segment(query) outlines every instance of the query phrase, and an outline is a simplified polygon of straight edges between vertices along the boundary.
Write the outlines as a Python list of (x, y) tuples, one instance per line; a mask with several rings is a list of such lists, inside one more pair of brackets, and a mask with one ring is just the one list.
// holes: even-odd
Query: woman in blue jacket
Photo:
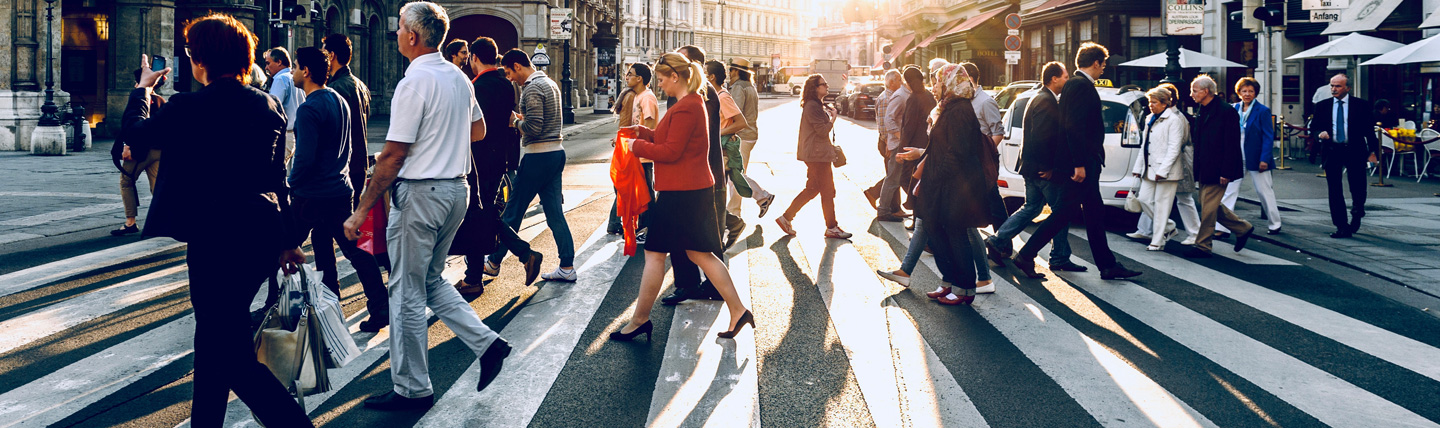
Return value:
[(1240, 117), (1242, 132), (1242, 149), (1246, 172), (1246, 178), (1254, 187), (1270, 222), (1267, 233), (1272, 235), (1280, 233), (1282, 225), (1280, 214), (1273, 188), (1273, 180), (1270, 172), (1275, 163), (1272, 152), (1274, 144), (1274, 129), (1270, 108), (1255, 100), (1261, 86), (1254, 78), (1245, 77), (1236, 82), (1235, 90), (1242, 101), (1233, 105)]

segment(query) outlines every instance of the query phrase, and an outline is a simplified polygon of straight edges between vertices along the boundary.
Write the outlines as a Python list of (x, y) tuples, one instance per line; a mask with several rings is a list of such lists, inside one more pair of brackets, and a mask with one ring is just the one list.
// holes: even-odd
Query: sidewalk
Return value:
[[(60, 157), (31, 156), (26, 152), (0, 151), (0, 182), (5, 184), (0, 189), (0, 254), (56, 244), (41, 238), (64, 238), (56, 240), (65, 242), (109, 236), (108, 230), (118, 228), (125, 221), (119, 194), (119, 174), (108, 155), (114, 139), (99, 139), (89, 150)], [(576, 110), (576, 124), (565, 126), (562, 133), (566, 137), (604, 126), (612, 126), (617, 121), (614, 114), (594, 113), (592, 109)], [(389, 118), (378, 118), (369, 122), (367, 131), (370, 153), (377, 153), (383, 146)], [(146, 217), (150, 198), (148, 184), (137, 185), (140, 197), (139, 218), (142, 223)]]
[[(1300, 160), (1287, 163), (1294, 169), (1273, 172), (1276, 193), (1282, 210), (1283, 233), (1278, 235), (1255, 234), (1257, 239), (1349, 267), (1440, 298), (1440, 198), (1432, 195), (1440, 190), (1440, 179), (1427, 178), (1417, 183), (1414, 177), (1395, 176), (1385, 180), (1391, 187), (1367, 187), (1366, 215), (1359, 232), (1352, 239), (1333, 239), (1328, 235), (1336, 230), (1330, 219), (1326, 179), (1315, 176), (1321, 172), (1320, 166)], [(1237, 214), (1258, 226), (1269, 223), (1260, 219), (1261, 209), (1252, 185), (1241, 182), (1241, 204), (1237, 204)], [(1374, 184), (1379, 178), (1371, 177), (1369, 181)], [(1347, 187), (1346, 197), (1351, 196)]]

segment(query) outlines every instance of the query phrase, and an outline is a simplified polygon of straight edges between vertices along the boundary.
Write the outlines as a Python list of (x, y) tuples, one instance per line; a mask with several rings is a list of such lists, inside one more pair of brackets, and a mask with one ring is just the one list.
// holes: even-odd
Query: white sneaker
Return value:
[(1142, 233), (1138, 231), (1134, 232), (1128, 233), (1125, 236), (1132, 239), (1141, 240), (1147, 240), (1151, 238), (1151, 236), (1147, 234)]
[(1183, 245), (1190, 246), (1191, 246), (1195, 245), (1196, 241), (1196, 235), (1192, 234), (1180, 243)]
[(548, 281), (577, 282), (577, 269), (566, 270), (558, 267), (554, 272), (542, 274), (541, 278)]
[(977, 287), (975, 292), (978, 294), (994, 293), (996, 288), (994, 282), (991, 283), (981, 287)]
[(910, 277), (906, 277), (895, 274), (889, 271), (882, 271), (876, 270), (877, 274), (886, 279), (906, 287), (909, 287), (910, 283)]

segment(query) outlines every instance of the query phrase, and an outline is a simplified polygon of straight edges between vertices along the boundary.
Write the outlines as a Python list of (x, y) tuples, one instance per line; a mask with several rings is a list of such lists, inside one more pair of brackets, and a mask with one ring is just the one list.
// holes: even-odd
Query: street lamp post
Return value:
[(53, 77), (53, 7), (55, 0), (46, 0), (47, 6), (47, 40), (46, 45), (47, 49), (45, 102), (41, 108), (42, 114), (39, 120), (39, 126), (60, 126), (60, 120), (58, 114), (58, 108), (54, 102)]
[(718, 3), (719, 8), (718, 9), (720, 28), (720, 45), (719, 50), (721, 61), (724, 61), (725, 46), (724, 39), (725, 31), (724, 8), (727, 4), (725, 0), (719, 0)]
[[(562, 69), (562, 124), (575, 124), (575, 114), (573, 110), (573, 85), (571, 65), (571, 52), (572, 48), (571, 41), (574, 37), (573, 31), (569, 38), (565, 39), (564, 52), (564, 61)], [(566, 0), (566, 7), (571, 8), (573, 2), (570, 0)], [(573, 9), (570, 9), (572, 15), (571, 19), (573, 20)]]

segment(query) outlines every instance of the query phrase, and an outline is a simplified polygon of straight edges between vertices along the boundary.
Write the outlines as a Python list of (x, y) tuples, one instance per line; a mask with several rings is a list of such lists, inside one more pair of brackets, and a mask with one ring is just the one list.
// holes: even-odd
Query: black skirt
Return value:
[(688, 191), (659, 191), (648, 211), (649, 221), (645, 250), (666, 253), (685, 251), (718, 252), (722, 250), (718, 221), (714, 204), (714, 192), (712, 187)]

